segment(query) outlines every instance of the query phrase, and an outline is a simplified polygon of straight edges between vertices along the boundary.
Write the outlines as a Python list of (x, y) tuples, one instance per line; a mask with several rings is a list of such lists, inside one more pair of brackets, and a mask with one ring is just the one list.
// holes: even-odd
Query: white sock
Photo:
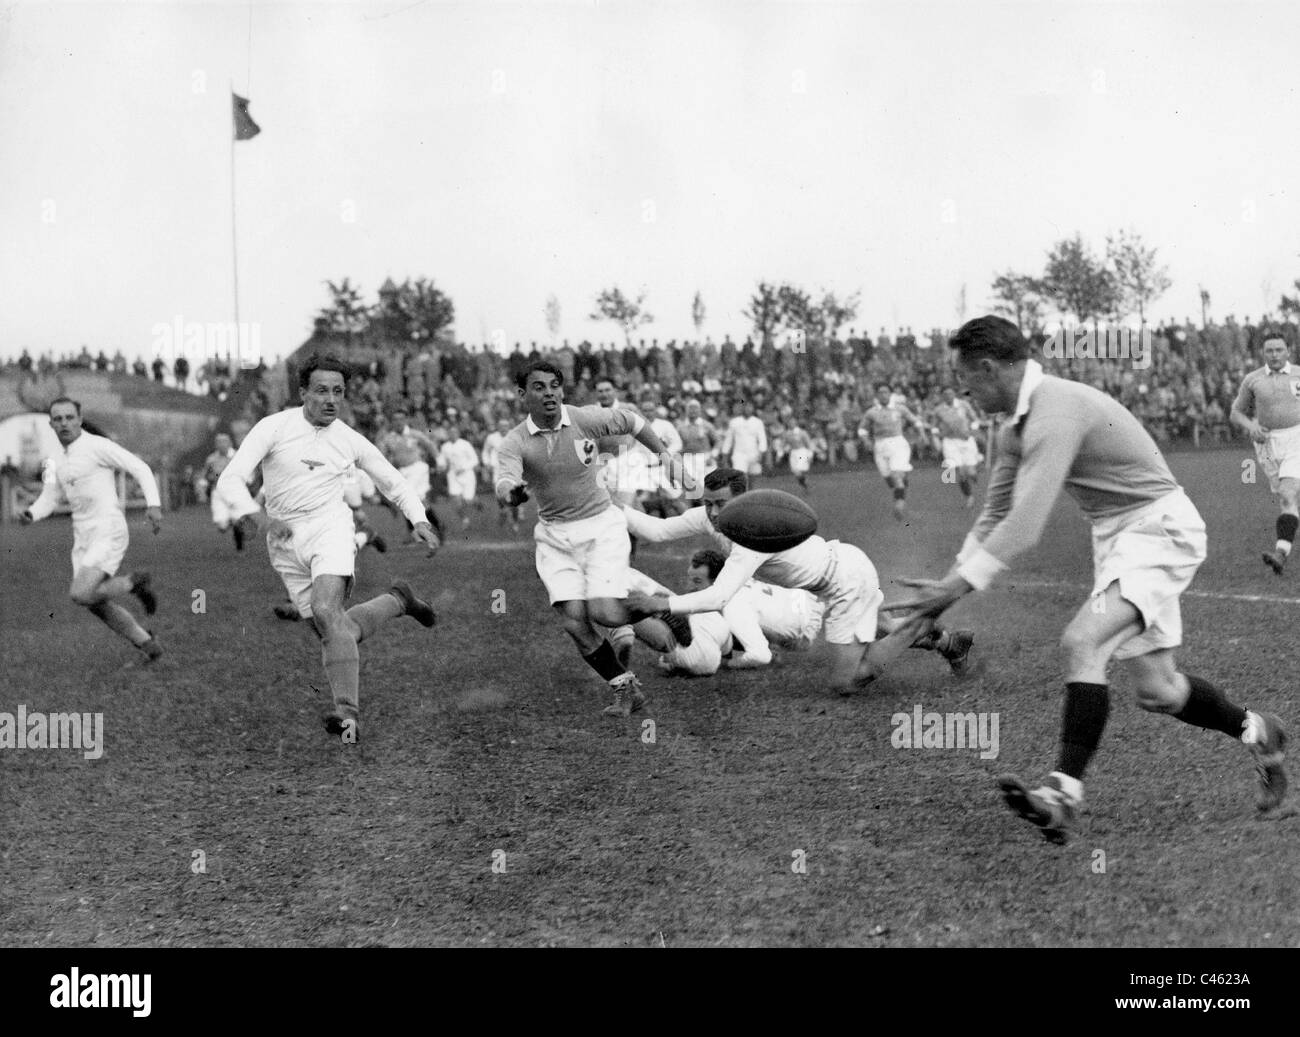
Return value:
[(1265, 727), (1262, 719), (1256, 712), (1248, 710), (1241, 737), (1241, 741), (1247, 745), (1261, 743), (1265, 738)]
[(1052, 772), (1050, 776), (1058, 780), (1064, 797), (1071, 802), (1078, 803), (1083, 801), (1083, 785), (1080, 780), (1060, 772)]
[(1276, 550), (1284, 557), (1288, 557), (1292, 547), (1291, 542), (1280, 539), (1276, 541)]

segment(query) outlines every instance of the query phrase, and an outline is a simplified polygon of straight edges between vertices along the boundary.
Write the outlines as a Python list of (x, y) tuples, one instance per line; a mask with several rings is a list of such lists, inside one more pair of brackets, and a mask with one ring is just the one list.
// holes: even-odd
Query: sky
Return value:
[[(742, 337), (750, 328), (742, 312), (759, 279), (860, 295), (858, 328), (952, 326), (985, 310), (994, 274), (1008, 269), (1038, 273), (1053, 242), (1078, 233), (1099, 253), (1109, 232), (1131, 227), (1157, 248), (1174, 286), (1151, 310), (1156, 317), (1199, 315), (1199, 285), (1211, 291), (1213, 316), (1259, 317), (1300, 274), (1300, 158), (1293, 46), (1300, 33), (1300, 5), (1284, 2), (1080, 3), (573, 2), (501, 3), (55, 3), (0, 5), (0, 356), (89, 348), (148, 356), (159, 324), (233, 321), (236, 241), (240, 320), (258, 325), (264, 353), (285, 355), (306, 339), (329, 280), (351, 279), (371, 302), (384, 278), (429, 277), (455, 302), (457, 336), (464, 341), (548, 341), (543, 305), (552, 293), (561, 302), (561, 338), (619, 339), (615, 327), (588, 320), (598, 290), (615, 285), (647, 299), (646, 339), (694, 338), (690, 303), (698, 290), (706, 305), (705, 335)], [(230, 90), (247, 97), (262, 134), (232, 145)]]

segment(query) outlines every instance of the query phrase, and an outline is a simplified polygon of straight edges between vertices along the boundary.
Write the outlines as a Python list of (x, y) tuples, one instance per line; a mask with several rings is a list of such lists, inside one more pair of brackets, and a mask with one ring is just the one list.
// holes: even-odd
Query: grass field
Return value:
[[(362, 742), (348, 748), (326, 735), (318, 717), (329, 704), (314, 638), (269, 612), (282, 593), (259, 545), (242, 556), (210, 527), (203, 508), (172, 514), (155, 540), (134, 516), (127, 566), (152, 569), (163, 604), (154, 627), (168, 654), (152, 668), (66, 597), (70, 529), (66, 519), (5, 531), (3, 710), (103, 712), (106, 750), (94, 761), (75, 751), (0, 751), (0, 940), (7, 946), (491, 945), (1300, 946), (1300, 820), (1254, 821), (1252, 761), (1240, 744), (1137, 709), (1121, 679), (1088, 788), (1091, 812), (1079, 839), (1055, 848), (1002, 807), (993, 778), (1007, 769), (1038, 779), (1054, 762), (1062, 689), (1055, 642), (1091, 580), (1086, 526), (1070, 501), (1061, 503), (1045, 539), (997, 590), (965, 601), (949, 617), (975, 629), (984, 671), (958, 683), (934, 654), (912, 652), (869, 694), (843, 700), (825, 691), (825, 649), (784, 654), (775, 668), (694, 680), (662, 678), (643, 648), (636, 655), (656, 729), (600, 716), (608, 697), (551, 616), (532, 563), (531, 538), (509, 543), (488, 511), (430, 562), (417, 547), (363, 553), (357, 596), (368, 597), (400, 573), (435, 596), (441, 619), (433, 632), (399, 619), (362, 647)], [(1258, 560), (1272, 539), (1273, 509), (1265, 487), (1243, 484), (1237, 451), (1172, 456), (1171, 463), (1209, 524), (1210, 557), (1184, 603), (1183, 670), (1213, 679), (1251, 707), (1276, 711), (1297, 730), (1294, 634), (1300, 608), (1294, 573), (1279, 581)], [(813, 476), (812, 498), (826, 534), (862, 545), (886, 579), (945, 571), (972, 517), (933, 468), (914, 475), (910, 524), (895, 524), (881, 480), (863, 471)], [(915, 709), (998, 713), (1001, 752), (893, 748), (891, 716)], [(651, 575), (678, 586), (690, 543), (643, 549), (638, 561)]]

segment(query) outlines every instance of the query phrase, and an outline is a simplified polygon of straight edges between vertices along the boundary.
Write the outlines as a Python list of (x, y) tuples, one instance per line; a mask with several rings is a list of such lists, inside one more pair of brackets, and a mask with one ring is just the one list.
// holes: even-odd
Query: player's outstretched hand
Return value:
[(292, 530), (288, 523), (283, 520), (267, 517), (265, 522), (260, 529), (267, 537), (270, 542), (284, 542), (290, 540), (292, 536)]
[(974, 588), (965, 580), (954, 573), (941, 580), (915, 579), (903, 579), (898, 581), (901, 585), (915, 589), (915, 593), (904, 599), (883, 606), (883, 612), (907, 612), (911, 614), (905, 619), (910, 620), (918, 616), (938, 616)]
[(441, 541), (429, 522), (423, 522), (416, 525), (413, 530), (413, 534), (416, 539), (426, 544), (429, 548), (427, 557), (432, 558), (437, 552), (441, 545)]
[(147, 507), (145, 513), (147, 521), (150, 523), (154, 536), (158, 534), (162, 527), (162, 512), (160, 507)]
[(521, 484), (512, 488), (507, 495), (506, 503), (510, 506), (519, 506), (530, 499), (530, 498), (525, 486)]
[(631, 613), (652, 614), (662, 611), (668, 606), (665, 598), (655, 596), (631, 589), (626, 600), (626, 607)]

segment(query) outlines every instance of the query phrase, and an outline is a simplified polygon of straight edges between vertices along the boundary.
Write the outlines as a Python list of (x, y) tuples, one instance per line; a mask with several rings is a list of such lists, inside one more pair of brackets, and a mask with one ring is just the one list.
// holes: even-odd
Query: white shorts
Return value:
[(620, 507), (613, 506), (596, 516), (571, 522), (537, 522), (534, 531), (536, 546), (536, 567), (552, 603), (571, 600), (588, 600), (596, 598), (623, 599), (628, 595), (630, 554), (631, 546), (625, 517)]
[(260, 510), (255, 503), (241, 504), (230, 499), (220, 490), (219, 486), (215, 486), (209, 500), (213, 522), (223, 531), (232, 523), (248, 515), (256, 514)]
[(411, 488), (417, 495), (422, 503), (430, 492), (430, 474), (427, 462), (420, 460), (398, 470)]
[(824, 627), (826, 642), (834, 644), (871, 643), (876, 640), (879, 608), (884, 599), (876, 569), (865, 553), (854, 545), (831, 541), (828, 546), (835, 556), (824, 588), (816, 593), (825, 604)]
[(1179, 596), (1189, 585), (1206, 556), (1206, 530), (1203, 520), (1186, 494), (1180, 488), (1134, 512), (1093, 523), (1092, 530), (1095, 577), (1092, 596), (1098, 599), (1113, 582), (1119, 581), (1121, 596), (1140, 612), (1145, 629), (1121, 645), (1113, 657), (1123, 660), (1181, 644), (1182, 628)]
[(280, 577), (290, 598), (304, 619), (311, 616), (311, 587), (315, 578), (322, 575), (345, 576), (350, 591), (356, 555), (355, 525), (351, 511), (345, 509), (341, 513), (334, 511), (325, 516), (291, 523), (292, 536), (287, 540), (273, 541), (268, 534), (267, 543), (271, 564)]
[(472, 469), (460, 472), (447, 471), (447, 478), (448, 495), (453, 498), (461, 499), (471, 502), (475, 500), (477, 489), (475, 471)]
[(877, 439), (874, 444), (874, 459), (880, 475), (887, 478), (892, 474), (909, 472), (913, 470), (910, 463), (911, 448), (906, 438), (901, 435)]
[(974, 437), (968, 437), (963, 439), (944, 437), (942, 441), (942, 459), (944, 468), (951, 470), (976, 467), (984, 460)]
[(1281, 479), (1300, 479), (1300, 425), (1269, 432), (1266, 442), (1254, 444), (1257, 456), (1269, 480), (1271, 493), (1278, 494)]
[(124, 516), (119, 515), (117, 519), (102, 519), (81, 524), (73, 522), (74, 540), (71, 556), (74, 575), (79, 569), (94, 569), (112, 576), (116, 574), (121, 565), (129, 543), (128, 527)]
[(798, 475), (807, 473), (810, 469), (814, 453), (808, 448), (796, 448), (791, 451), (789, 459), (789, 465), (792, 473)]
[(714, 636), (707, 632), (704, 625), (711, 621), (726, 624), (719, 613), (709, 613), (702, 616), (689, 615), (692, 632), (692, 644), (686, 648), (680, 646), (659, 658), (662, 667), (686, 672), (693, 676), (711, 676), (719, 671), (722, 661), (722, 650)]
[(760, 476), (762, 472), (761, 460), (759, 456), (740, 453), (732, 453), (731, 458), (731, 467), (753, 476)]

